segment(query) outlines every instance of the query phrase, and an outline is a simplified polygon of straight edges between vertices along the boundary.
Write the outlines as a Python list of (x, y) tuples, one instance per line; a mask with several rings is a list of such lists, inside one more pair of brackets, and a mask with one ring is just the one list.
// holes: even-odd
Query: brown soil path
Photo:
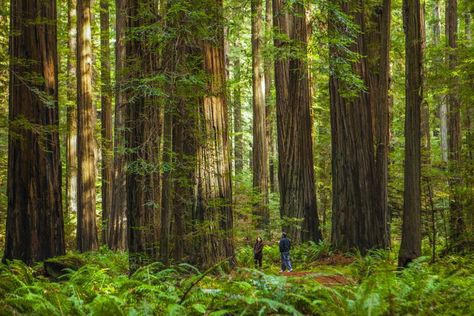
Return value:
[[(347, 285), (352, 284), (355, 282), (348, 278), (343, 275), (320, 275), (316, 272), (298, 271), (291, 272), (284, 272), (280, 274), (289, 277), (313, 277), (313, 279), (321, 284), (328, 286)], [(325, 266), (347, 265), (353, 263), (355, 259), (352, 257), (345, 256), (337, 253), (333, 255), (319, 259), (316, 263), (321, 266)]]
[(300, 271), (296, 272), (295, 271), (291, 272), (284, 272), (280, 274), (289, 277), (299, 278), (304, 277), (311, 277), (317, 282), (327, 286), (347, 285), (355, 283), (352, 280), (342, 275), (319, 275), (315, 272), (310, 272)]

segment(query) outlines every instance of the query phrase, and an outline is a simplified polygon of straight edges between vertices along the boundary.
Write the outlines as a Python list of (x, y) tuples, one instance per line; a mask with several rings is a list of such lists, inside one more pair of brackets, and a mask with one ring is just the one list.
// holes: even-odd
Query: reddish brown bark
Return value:
[(124, 89), (126, 48), (125, 45), (125, 28), (126, 20), (125, 11), (126, 0), (116, 0), (116, 56), (115, 73), (116, 79), (115, 102), (114, 142), (113, 182), (112, 195), (113, 196), (108, 228), (108, 246), (112, 249), (116, 250), (118, 249), (123, 250), (127, 248), (126, 199), (126, 181), (125, 166), (126, 162), (124, 153), (125, 145), (125, 135), (124, 131), (125, 125), (125, 115), (126, 97)]
[(234, 153), (235, 169), (235, 173), (238, 174), (242, 173), (244, 164), (243, 159), (244, 146), (243, 142), (242, 117), (242, 106), (240, 80), (241, 82), (241, 63), (239, 58), (236, 58), (234, 63), (235, 73), (234, 81), (236, 81), (235, 87), (233, 91), (233, 113), (234, 143)]
[(58, 77), (57, 32), (56, 24), (50, 21), (56, 21), (56, 1), (24, 0), (15, 0), (11, 2), (10, 75), (9, 126), (8, 183), (7, 187), (8, 205), (6, 236), (6, 246), (3, 260), (19, 259), (29, 264), (65, 253), (61, 196), (61, 167), (59, 142)]
[(198, 254), (200, 264), (204, 267), (209, 267), (226, 258), (231, 258), (231, 263), (234, 263), (233, 220), (231, 174), (226, 92), (223, 30), (222, 23), (222, 0), (210, 0), (202, 3), (208, 7), (209, 22), (213, 23), (213, 41), (203, 41), (202, 48), (204, 70), (207, 75), (207, 89), (199, 112), (199, 139), (197, 153), (197, 181), (196, 216), (199, 239)]
[(253, 102), (253, 142), (252, 146), (253, 174), (253, 186), (257, 201), (254, 206), (254, 213), (258, 228), (264, 228), (269, 224), (270, 216), (268, 206), (268, 182), (269, 178), (268, 169), (268, 150), (265, 95), (265, 82), (263, 56), (263, 6), (261, 0), (251, 0), (252, 26), (252, 80)]
[(112, 205), (113, 189), (113, 134), (112, 111), (112, 98), (111, 73), (111, 63), (109, 19), (109, 0), (101, 0), (100, 5), (101, 9), (100, 14), (100, 29), (101, 51), (100, 57), (101, 61), (101, 115), (102, 153), (102, 240), (103, 244), (107, 244), (109, 228), (108, 229)]
[(399, 266), (404, 267), (413, 260), (421, 255), (421, 241), (422, 237), (421, 232), (421, 181), (421, 110), (423, 99), (423, 58), (424, 36), (424, 22), (423, 9), (419, 0), (405, 0), (403, 8), (404, 12), (404, 24), (406, 40), (406, 106), (405, 129), (405, 160), (404, 183), (404, 202), (402, 232), (402, 240), (399, 255)]
[[(286, 58), (278, 55), (275, 61), (275, 75), (278, 141), (279, 165), (280, 213), (284, 220), (292, 219), (302, 222), (296, 225), (287, 223), (282, 227), (296, 243), (307, 241), (318, 241), (322, 238), (319, 227), (319, 221), (317, 212), (312, 143), (312, 125), (310, 113), (311, 100), (310, 94), (308, 68), (304, 58), (297, 56)], [(286, 12), (286, 1), (276, 0), (273, 3), (274, 23), (275, 29), (281, 34), (274, 39), (277, 50), (291, 44), (280, 37), (287, 35), (292, 41), (299, 53), (304, 56), (307, 52), (307, 37), (306, 18), (304, 6), (298, 3), (292, 4), (292, 14)]]
[(77, 74), (76, 69), (77, 63), (76, 59), (77, 51), (77, 5), (76, 0), (68, 0), (68, 7), (68, 63), (67, 67), (68, 77), (67, 96), (68, 100), (67, 109), (67, 130), (66, 153), (66, 196), (67, 202), (66, 211), (77, 213), (77, 127), (77, 118), (76, 95), (77, 81), (76, 83)]
[(93, 96), (92, 83), (91, 8), (91, 4), (90, 0), (77, 0), (77, 28), (78, 32), (77, 43), (77, 117), (78, 139), (78, 195), (77, 240), (77, 246), (79, 251), (84, 252), (98, 249), (98, 240), (96, 220), (96, 189), (95, 185), (96, 175), (95, 140), (94, 135), (95, 123), (96, 119), (95, 110), (92, 100)]
[(115, 112), (113, 154), (114, 158), (113, 163), (112, 196), (112, 202), (110, 216), (108, 222), (108, 247), (115, 250), (120, 249), (126, 249), (127, 242), (126, 233), (126, 188), (125, 157), (124, 153), (125, 145), (124, 125), (125, 107), (125, 94), (123, 85), (124, 81), (125, 51), (125, 25), (126, 21), (125, 12), (125, 0), (116, 0), (116, 29), (115, 72), (116, 83), (115, 92)]
[(461, 131), (461, 107), (459, 97), (459, 79), (457, 74), (455, 73), (458, 62), (457, 51), (458, 15), (457, 10), (457, 0), (448, 0), (446, 3), (446, 33), (448, 52), (447, 61), (451, 76), (448, 82), (448, 93), (447, 97), (448, 107), (448, 152), (450, 199), (450, 229), (449, 236), (452, 250), (460, 250), (460, 243), (463, 237), (464, 231), (464, 221), (462, 199), (462, 179), (460, 163), (461, 161), (462, 136)]
[[(157, 229), (155, 222), (159, 215), (160, 197), (160, 185), (159, 158), (162, 126), (160, 106), (156, 99), (148, 95), (140, 86), (144, 79), (148, 79), (157, 71), (158, 49), (150, 44), (150, 40), (145, 36), (132, 36), (126, 42), (126, 62), (127, 80), (133, 83), (127, 94), (126, 117), (125, 121), (126, 133), (127, 163), (127, 230), (130, 265), (130, 270), (134, 271), (139, 267), (147, 264), (156, 259), (157, 241)], [(157, 22), (159, 13), (151, 0), (131, 0), (126, 4), (127, 30), (131, 35), (139, 28), (152, 25)], [(158, 83), (147, 81), (148, 89), (158, 89)]]
[(389, 225), (387, 199), (389, 105), (388, 95), (389, 81), (389, 55), (390, 1), (379, 1), (366, 6), (362, 0), (340, 1), (334, 1), (342, 11), (349, 15), (361, 31), (355, 35), (349, 33), (345, 23), (332, 14), (330, 29), (330, 34), (341, 34), (349, 38), (353, 36), (353, 43), (347, 48), (362, 57), (356, 62), (350, 62), (352, 72), (361, 79), (365, 87), (355, 86), (353, 82), (348, 82), (345, 74), (341, 73), (339, 61), (347, 59), (346, 52), (335, 45), (331, 45), (330, 50), (332, 74), (330, 81), (332, 148), (333, 208), (332, 243), (335, 248), (345, 251), (357, 249), (363, 253), (374, 248), (386, 248), (389, 244)]

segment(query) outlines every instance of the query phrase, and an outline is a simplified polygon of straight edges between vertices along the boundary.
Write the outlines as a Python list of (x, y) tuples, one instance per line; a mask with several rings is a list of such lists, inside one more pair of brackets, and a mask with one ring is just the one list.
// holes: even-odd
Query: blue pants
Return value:
[(284, 271), (287, 269), (290, 271), (292, 270), (292, 268), (290, 260), (290, 256), (289, 252), (282, 252), (281, 255), (281, 262), (282, 260), (281, 270)]

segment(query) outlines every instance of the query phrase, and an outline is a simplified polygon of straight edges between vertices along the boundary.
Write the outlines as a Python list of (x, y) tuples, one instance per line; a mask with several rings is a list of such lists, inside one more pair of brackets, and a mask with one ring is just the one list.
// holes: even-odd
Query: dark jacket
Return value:
[(280, 240), (279, 244), (279, 248), (281, 253), (285, 252), (289, 252), (291, 248), (291, 243), (289, 239), (285, 237), (284, 237)]
[(263, 246), (264, 246), (263, 242), (256, 242), (254, 245), (253, 249), (254, 253), (254, 257), (256, 258), (262, 256), (263, 252)]

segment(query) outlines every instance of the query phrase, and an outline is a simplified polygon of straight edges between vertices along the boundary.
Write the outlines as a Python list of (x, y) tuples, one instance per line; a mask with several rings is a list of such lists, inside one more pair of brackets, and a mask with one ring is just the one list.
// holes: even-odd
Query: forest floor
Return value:
[(347, 285), (356, 283), (351, 278), (346, 275), (341, 274), (325, 275), (320, 275), (321, 271), (325, 271), (329, 267), (343, 267), (352, 264), (355, 260), (355, 258), (351, 256), (346, 256), (339, 253), (335, 253), (319, 259), (313, 262), (317, 271), (297, 271), (295, 270), (291, 272), (287, 271), (279, 274), (291, 278), (305, 278), (312, 279), (320, 284), (328, 286)]
[[(227, 315), (425, 315), (474, 315), (474, 256), (447, 256), (432, 265), (428, 257), (422, 257), (406, 269), (399, 271), (396, 267), (396, 253), (379, 251), (365, 257), (331, 253), (326, 246), (313, 244), (295, 248), (292, 252), (293, 273), (280, 273), (278, 247), (264, 247), (264, 266), (262, 270), (253, 269), (252, 249), (248, 247), (239, 248), (237, 255), (238, 267), (229, 272), (218, 268), (211, 274), (204, 276), (194, 266), (182, 264), (167, 268), (158, 263), (142, 268), (131, 276), (128, 275), (128, 259), (126, 253), (114, 253), (104, 249), (99, 252), (79, 255), (73, 253), (53, 261), (52, 265), (39, 264), (30, 268), (19, 262), (12, 262), (8, 265), (0, 265), (0, 316), (9, 315), (198, 315), (220, 316)], [(46, 277), (58, 267), (59, 263), (69, 265), (60, 275)]]

